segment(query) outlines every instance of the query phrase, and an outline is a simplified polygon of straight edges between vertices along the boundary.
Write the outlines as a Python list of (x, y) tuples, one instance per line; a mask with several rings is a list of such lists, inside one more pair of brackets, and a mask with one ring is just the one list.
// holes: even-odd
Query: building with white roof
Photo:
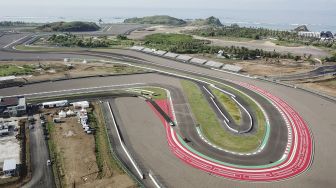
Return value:
[(169, 52), (165, 54), (164, 57), (171, 58), (175, 59), (178, 55), (178, 54), (170, 52)]
[(59, 101), (55, 101), (47, 102), (42, 103), (42, 105), (44, 108), (48, 108), (63, 107), (68, 106), (69, 102), (68, 104), (68, 100), (63, 100)]
[(209, 61), (205, 63), (205, 65), (216, 68), (221, 68), (219, 67), (223, 66), (223, 63), (221, 63), (213, 61)]
[(24, 115), (26, 112), (26, 101), (25, 97), (7, 97), (3, 98), (0, 98), (0, 117), (11, 117)]
[(192, 59), (192, 57), (187, 55), (179, 55), (175, 58), (178, 60), (185, 62), (187, 62)]
[(140, 51), (144, 49), (144, 47), (138, 46), (134, 46), (129, 49), (133, 50)]
[(17, 164), (15, 159), (6, 159), (8, 160), (4, 160), (3, 169), (4, 175), (9, 176), (14, 176), (16, 174)]
[(142, 48), (142, 52), (147, 53), (152, 53), (156, 50), (148, 48), (144, 48), (143, 50)]
[(153, 52), (155, 55), (162, 56), (167, 53), (167, 51), (157, 50)]
[(74, 107), (75, 108), (89, 108), (89, 102), (87, 101), (81, 101), (77, 102), (71, 103)]
[(302, 32), (298, 32), (299, 37), (300, 36), (312, 38), (320, 38), (321, 37), (321, 33), (319, 32), (306, 32), (300, 31)]
[(206, 63), (208, 61), (206, 60), (197, 58), (193, 58), (190, 60), (190, 64), (191, 63), (202, 65)]
[(242, 67), (228, 64), (225, 64), (222, 69), (225, 70), (231, 71), (234, 72), (240, 72), (242, 69)]

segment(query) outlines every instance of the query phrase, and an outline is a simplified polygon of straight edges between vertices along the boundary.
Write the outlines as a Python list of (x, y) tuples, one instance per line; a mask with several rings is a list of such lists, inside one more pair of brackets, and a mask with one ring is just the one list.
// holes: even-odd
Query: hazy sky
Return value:
[(95, 21), (101, 18), (105, 21), (110, 22), (119, 21), (125, 18), (158, 15), (169, 15), (175, 17), (186, 19), (195, 18), (205, 18), (210, 16), (214, 16), (220, 18), (222, 22), (228, 24), (232, 23), (245, 24), (247, 26), (279, 28), (289, 29), (299, 24), (305, 24), (316, 30), (329, 29), (336, 30), (336, 0), (0, 0), (0, 21), (4, 20), (34, 22), (71, 21), (75, 20), (90, 21)]
[(181, 8), (179, 7), (188, 8), (186, 7), (194, 8), (237, 9), (237, 10), (252, 9), (261, 9), (284, 10), (299, 10), (303, 9), (318, 10), (335, 10), (336, 4), (336, 0), (93, 0), (95, 1), (89, 0), (1, 0), (0, 13), (12, 11), (12, 12), (21, 11), (23, 7), (28, 14), (30, 12), (29, 8), (43, 7), (49, 7), (55, 9), (59, 9), (63, 7), (72, 7), (76, 6), (85, 7), (91, 6), (100, 7), (130, 7), (165, 8), (163, 7), (172, 8)]

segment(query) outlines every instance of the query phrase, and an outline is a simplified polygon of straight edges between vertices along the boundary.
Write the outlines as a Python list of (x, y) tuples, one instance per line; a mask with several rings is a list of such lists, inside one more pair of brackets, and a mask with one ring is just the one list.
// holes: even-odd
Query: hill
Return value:
[(199, 26), (223, 26), (223, 25), (218, 18), (211, 16), (211, 17), (204, 19), (197, 19), (191, 22), (190, 25)]
[(151, 16), (140, 18), (132, 18), (126, 19), (125, 18), (124, 23), (129, 23), (146, 24), (154, 24), (169, 25), (178, 26), (186, 24), (187, 22), (181, 19), (176, 18), (164, 15), (157, 15), (155, 16)]
[(96, 31), (100, 29), (100, 27), (96, 24), (92, 22), (81, 22), (77, 21), (75, 22), (56, 22), (43, 25), (39, 27), (37, 27), (38, 30), (48, 32), (79, 32), (92, 31)]
[(302, 25), (298, 27), (293, 30), (297, 32), (303, 31), (304, 32), (308, 32), (309, 31), (306, 25)]

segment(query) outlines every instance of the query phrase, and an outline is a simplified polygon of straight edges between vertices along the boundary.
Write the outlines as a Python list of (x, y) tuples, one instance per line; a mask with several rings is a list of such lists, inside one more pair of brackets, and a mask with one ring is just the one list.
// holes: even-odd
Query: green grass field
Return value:
[(216, 89), (212, 88), (211, 89), (212, 93), (213, 93), (231, 116), (235, 122), (236, 124), (240, 124), (241, 120), (241, 113), (239, 108), (237, 104), (229, 97), (223, 93)]
[(156, 100), (165, 99), (167, 98), (167, 95), (165, 90), (160, 88), (154, 87), (149, 87), (145, 88), (140, 88), (138, 89), (150, 91), (155, 93), (152, 94), (152, 99)]
[(221, 126), (219, 121), (215, 113), (211, 108), (201, 92), (199, 87), (194, 83), (189, 81), (183, 80), (181, 83), (183, 87), (184, 91), (186, 95), (192, 111), (204, 135), (209, 141), (218, 146), (224, 149), (237, 152), (249, 152), (254, 150), (258, 148), (262, 141), (263, 137), (265, 133), (265, 121), (261, 120), (264, 119), (263, 114), (259, 108), (259, 110), (255, 109), (258, 108), (256, 104), (251, 108), (256, 110), (257, 118), (260, 119), (258, 131), (255, 135), (247, 136), (237, 136), (232, 134), (228, 132)]
[(8, 64), (3, 64), (5, 65), (0, 65), (0, 76), (9, 76), (13, 75), (17, 76), (22, 75), (28, 75), (33, 73), (34, 71), (34, 67), (30, 65), (16, 66), (18, 65)]

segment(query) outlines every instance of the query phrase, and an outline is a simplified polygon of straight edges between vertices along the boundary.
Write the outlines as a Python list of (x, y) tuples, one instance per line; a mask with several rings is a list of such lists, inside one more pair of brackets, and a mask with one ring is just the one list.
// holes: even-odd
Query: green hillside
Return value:
[(92, 31), (96, 31), (100, 29), (100, 28), (96, 23), (90, 22), (83, 22), (77, 21), (75, 22), (56, 22), (43, 25), (39, 27), (37, 27), (38, 30), (48, 32), (77, 32)]
[(223, 25), (218, 18), (211, 16), (211, 17), (204, 19), (197, 19), (191, 22), (190, 25), (197, 26), (223, 26)]
[(124, 23), (129, 23), (146, 24), (154, 24), (169, 25), (178, 26), (186, 24), (186, 21), (172, 17), (164, 15), (155, 15), (157, 16), (152, 16), (140, 18), (130, 18), (125, 20)]

